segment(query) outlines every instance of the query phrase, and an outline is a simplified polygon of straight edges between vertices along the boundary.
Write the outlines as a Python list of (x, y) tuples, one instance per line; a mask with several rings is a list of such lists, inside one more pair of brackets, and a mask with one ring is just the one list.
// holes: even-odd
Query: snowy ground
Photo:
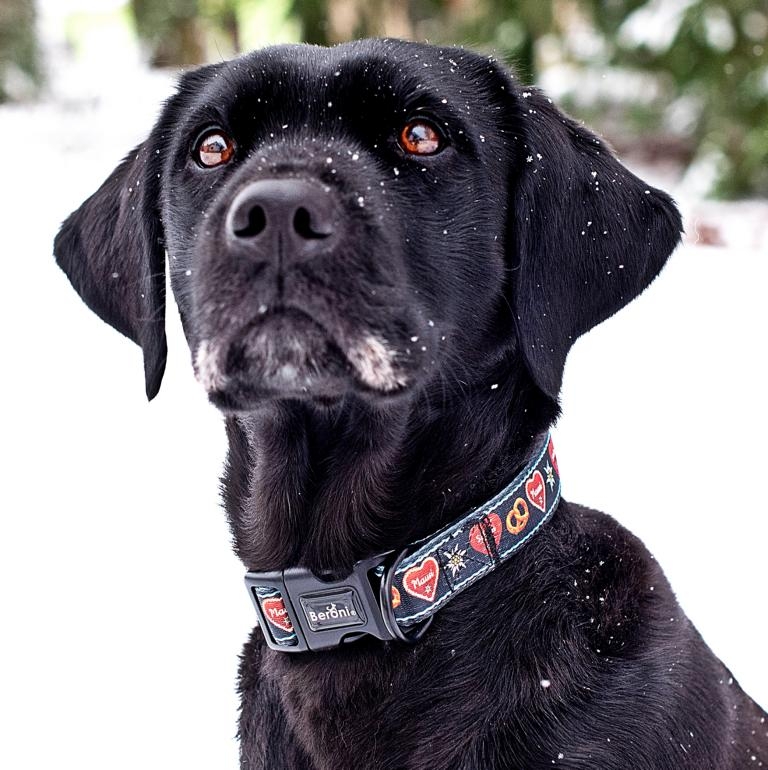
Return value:
[[(125, 152), (141, 139), (170, 83), (164, 76), (127, 79), (117, 95), (89, 94), (86, 82), (54, 102), (32, 108), (0, 110), (3, 145), (0, 247), (5, 266), (0, 313), (4, 355), (0, 431), (3, 453), (0, 493), (0, 577), (3, 633), (0, 637), (0, 766), (10, 768), (235, 768), (235, 684), (238, 651), (254, 620), (217, 498), (217, 480), (225, 448), (221, 421), (193, 380), (175, 311), (169, 312), (170, 360), (161, 394), (150, 406), (145, 403), (139, 350), (95, 318), (77, 298), (51, 259), (51, 242), (59, 221), (96, 188)], [(567, 498), (609, 511), (644, 540), (665, 569), (683, 605), (708, 642), (755, 698), (768, 705), (768, 667), (765, 662), (768, 505), (762, 492), (768, 430), (766, 365), (768, 208), (764, 202), (730, 206), (682, 200), (692, 240), (717, 241), (721, 246), (683, 245), (655, 285), (642, 298), (577, 344), (567, 366), (557, 445)]]

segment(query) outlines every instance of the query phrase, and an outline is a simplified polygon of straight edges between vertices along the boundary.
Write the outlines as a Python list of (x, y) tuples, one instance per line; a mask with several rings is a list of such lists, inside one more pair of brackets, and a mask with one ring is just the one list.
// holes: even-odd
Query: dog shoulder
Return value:
[(641, 649), (653, 637), (660, 632), (665, 636), (672, 617), (683, 625), (687, 623), (663, 571), (642, 541), (607, 514), (579, 505), (568, 503), (569, 515), (572, 528), (567, 542), (568, 555), (559, 557), (566, 566), (565, 571), (571, 601), (585, 626), (590, 643), (597, 654), (625, 656)]

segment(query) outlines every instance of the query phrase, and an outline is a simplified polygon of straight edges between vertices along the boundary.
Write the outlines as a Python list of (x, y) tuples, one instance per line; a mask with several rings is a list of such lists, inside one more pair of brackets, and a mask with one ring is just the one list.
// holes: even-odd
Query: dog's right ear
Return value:
[(161, 133), (157, 128), (148, 139), (125, 158), (97, 191), (65, 220), (55, 240), (54, 249), (56, 260), (87, 305), (102, 319), (142, 347), (147, 398), (151, 399), (158, 393), (166, 362), (167, 347), (164, 325), (165, 299), (164, 236), (160, 215)]

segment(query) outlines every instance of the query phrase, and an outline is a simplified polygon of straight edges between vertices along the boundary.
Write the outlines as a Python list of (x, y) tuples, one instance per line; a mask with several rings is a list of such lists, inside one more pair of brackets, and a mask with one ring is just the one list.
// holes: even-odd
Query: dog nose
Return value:
[(227, 231), (230, 237), (242, 245), (264, 246), (276, 252), (280, 247), (287, 258), (306, 258), (328, 248), (337, 232), (337, 207), (332, 193), (319, 185), (301, 179), (267, 179), (251, 183), (238, 193), (231, 204), (227, 219)]

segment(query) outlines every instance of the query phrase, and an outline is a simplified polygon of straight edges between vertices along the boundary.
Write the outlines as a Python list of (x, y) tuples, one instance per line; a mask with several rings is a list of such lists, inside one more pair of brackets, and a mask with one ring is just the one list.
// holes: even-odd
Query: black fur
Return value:
[[(164, 364), (162, 252), (167, 248), (172, 283), (199, 376), (226, 415), (230, 452), (223, 490), (237, 552), (250, 570), (298, 565), (343, 575), (357, 559), (426, 535), (492, 496), (518, 472), (535, 435), (555, 422), (564, 361), (575, 339), (638, 295), (657, 274), (680, 239), (680, 218), (670, 198), (622, 168), (602, 141), (557, 110), (539, 90), (522, 88), (497, 62), (470, 52), (395, 41), (362, 41), (330, 49), (302, 46), (272, 48), (185, 74), (149, 138), (63, 226), (55, 245), (57, 260), (93, 310), (144, 348), (148, 395), (156, 394)], [(367, 640), (331, 652), (290, 655), (269, 651), (257, 629), (242, 654), (241, 767), (333, 770), (538, 768), (733, 769), (768, 763), (766, 715), (743, 693), (682, 613), (660, 569), (641, 543), (606, 515), (562, 501), (553, 520), (512, 560), (447, 604), (416, 647)], [(227, 216), (234, 197), (249, 183), (271, 178), (308, 180), (336, 214), (333, 246), (302, 259), (281, 241), (269, 247), (228, 236)], [(446, 134), (447, 148), (429, 157), (409, 157), (396, 141), (404, 122), (426, 115)], [(235, 156), (228, 165), (204, 170), (191, 159), (196, 136), (212, 124), (235, 138)]]

